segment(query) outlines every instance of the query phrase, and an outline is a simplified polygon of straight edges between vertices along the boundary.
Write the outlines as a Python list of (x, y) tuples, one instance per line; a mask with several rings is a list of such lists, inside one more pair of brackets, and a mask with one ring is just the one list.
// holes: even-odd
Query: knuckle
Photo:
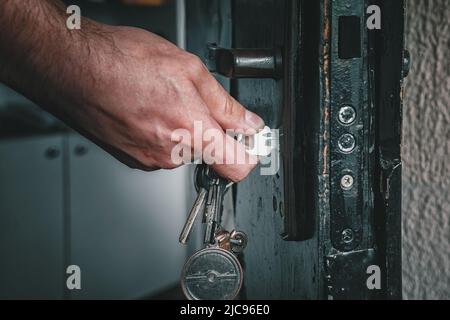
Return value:
[(186, 130), (190, 132), (193, 130), (193, 124), (194, 120), (187, 116), (183, 115), (175, 119), (176, 124), (176, 128), (179, 129)]
[(204, 64), (200, 58), (195, 55), (190, 54), (188, 61), (188, 67), (192, 75), (195, 76), (203, 75), (206, 70), (206, 68)]
[(170, 141), (171, 132), (168, 130), (166, 125), (162, 123), (157, 124), (153, 125), (151, 133), (148, 133), (147, 141), (152, 141), (152, 142), (156, 148), (160, 149), (164, 147), (167, 141)]

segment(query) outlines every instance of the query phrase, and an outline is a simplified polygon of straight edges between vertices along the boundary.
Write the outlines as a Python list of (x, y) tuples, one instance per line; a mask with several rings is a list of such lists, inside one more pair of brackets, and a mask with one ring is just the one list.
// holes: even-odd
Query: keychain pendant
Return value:
[(201, 250), (192, 255), (184, 265), (181, 277), (181, 287), (186, 297), (190, 300), (231, 300), (237, 297), (241, 288), (243, 280), (243, 270), (236, 256), (230, 251), (215, 247), (210, 247)]

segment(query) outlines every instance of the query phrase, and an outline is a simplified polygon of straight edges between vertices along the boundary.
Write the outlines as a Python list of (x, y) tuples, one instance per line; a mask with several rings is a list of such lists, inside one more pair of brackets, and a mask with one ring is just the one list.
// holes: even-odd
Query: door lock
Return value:
[(211, 43), (208, 47), (208, 56), (207, 63), (208, 69), (212, 72), (217, 73), (231, 79), (244, 78), (265, 78), (280, 79), (283, 73), (282, 56), (282, 52), (281, 48), (271, 49), (225, 49)]

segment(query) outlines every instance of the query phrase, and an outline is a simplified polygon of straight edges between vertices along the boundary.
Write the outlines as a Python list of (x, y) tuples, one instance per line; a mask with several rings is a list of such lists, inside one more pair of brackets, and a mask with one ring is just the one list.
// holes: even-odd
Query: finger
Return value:
[(254, 156), (247, 153), (245, 147), (234, 139), (226, 135), (225, 136), (226, 151), (224, 155), (226, 159), (223, 164), (219, 163), (213, 164), (212, 167), (218, 174), (234, 182), (239, 182), (246, 178), (249, 174), (256, 166), (258, 162), (258, 158)]
[(251, 130), (256, 130), (264, 128), (264, 121), (256, 114), (246, 109), (237, 101), (231, 96), (226, 91), (214, 77), (204, 68), (203, 72), (200, 72), (200, 76), (193, 79), (195, 85), (200, 95), (210, 111), (212, 116), (220, 125), (223, 129), (232, 129), (241, 132), (245, 132)]
[(232, 181), (237, 182), (245, 178), (256, 165), (258, 161), (257, 157), (247, 153), (244, 145), (238, 142), (232, 137), (226, 134), (221, 126), (214, 118), (208, 110), (205, 102), (199, 94), (195, 87), (189, 90), (189, 99), (185, 96), (185, 100), (184, 104), (190, 112), (186, 112), (178, 118), (184, 123), (183, 127), (187, 129), (191, 134), (191, 138), (188, 142), (191, 153), (195, 159), (202, 159), (206, 164), (211, 165), (214, 170), (220, 175)]
[[(196, 154), (196, 158), (201, 158), (203, 162), (211, 166), (221, 176), (235, 182), (243, 180), (253, 169), (257, 165), (258, 159), (254, 156), (247, 153), (244, 145), (240, 143), (230, 136), (226, 135), (220, 125), (211, 117), (204, 115), (201, 121), (196, 121), (194, 132), (194, 141), (192, 143), (193, 153)], [(199, 139), (202, 142), (200, 147), (198, 143)]]

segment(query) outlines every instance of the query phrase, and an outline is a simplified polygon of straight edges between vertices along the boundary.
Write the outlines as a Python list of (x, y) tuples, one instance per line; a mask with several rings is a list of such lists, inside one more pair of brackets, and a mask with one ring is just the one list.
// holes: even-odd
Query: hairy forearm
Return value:
[[(172, 152), (178, 142), (172, 140), (172, 134), (180, 128), (202, 139), (193, 126), (199, 120), (205, 130), (214, 130), (221, 137), (216, 141), (226, 143), (227, 154), (236, 150), (240, 155), (231, 155), (232, 159), (249, 159), (243, 145), (224, 133), (227, 128), (243, 132), (262, 128), (265, 124), (258, 116), (248, 111), (230, 96), (208, 71), (199, 58), (182, 50), (159, 36), (138, 28), (103, 25), (87, 19), (81, 20), (81, 29), (69, 30), (66, 24), (68, 16), (62, 3), (55, 0), (0, 0), (0, 80), (23, 94), (101, 146), (120, 160), (130, 166), (147, 170), (159, 168), (173, 168), (181, 164), (173, 161)], [(212, 167), (220, 174), (234, 181), (242, 180), (256, 164), (256, 158), (245, 165), (221, 165), (226, 158), (222, 148), (213, 155), (219, 163)], [(189, 138), (186, 146), (196, 154), (201, 154), (207, 144), (193, 145)]]
[(73, 111), (61, 106), (70, 105), (81, 105), (86, 94), (86, 83), (81, 87), (80, 81), (94, 81), (90, 75), (88, 80), (85, 75), (92, 74), (94, 68), (91, 33), (95, 35), (96, 23), (84, 19), (82, 30), (69, 30), (66, 26), (66, 9), (63, 3), (58, 0), (1, 0), (0, 5), (0, 80), (28, 97), (44, 108), (64, 119), (70, 118)]
[(56, 72), (54, 64), (61, 62), (66, 46), (68, 30), (64, 30), (63, 9), (59, 1), (5, 0), (0, 3), (0, 80), (14, 88), (36, 99), (37, 87), (41, 87), (49, 81), (51, 76)]

